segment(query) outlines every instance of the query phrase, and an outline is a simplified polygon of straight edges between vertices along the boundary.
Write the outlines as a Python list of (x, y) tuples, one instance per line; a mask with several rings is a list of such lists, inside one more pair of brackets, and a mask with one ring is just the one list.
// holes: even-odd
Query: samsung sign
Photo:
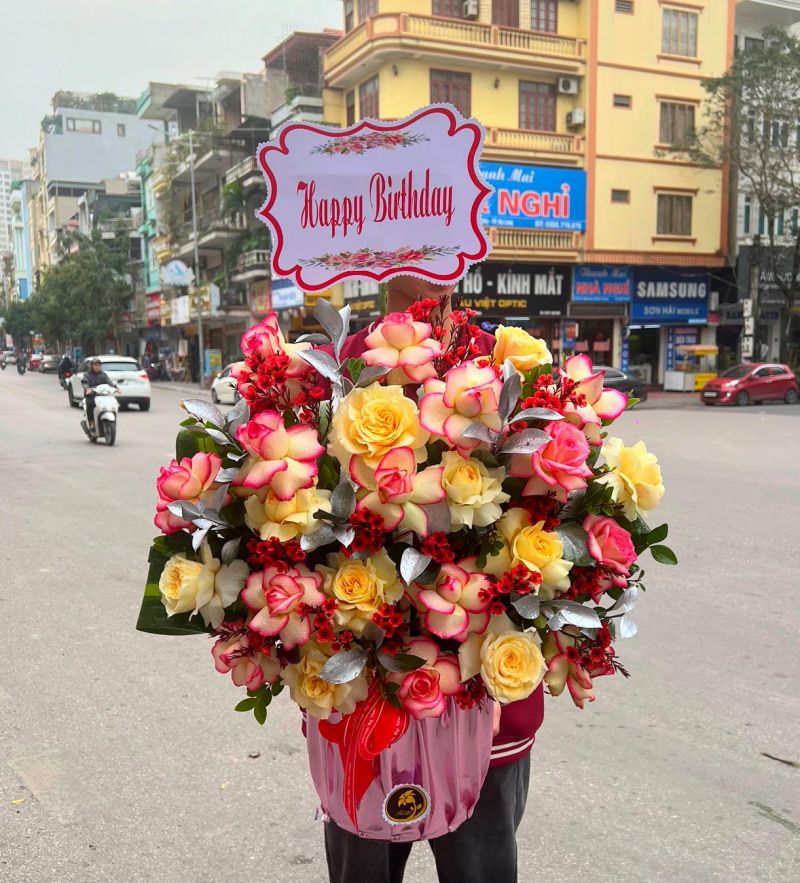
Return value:
[(643, 268), (636, 271), (634, 294), (631, 306), (631, 322), (647, 324), (708, 324), (709, 273), (657, 268)]
[(481, 219), (486, 226), (553, 230), (584, 231), (586, 224), (586, 173), (581, 170), (490, 162), (480, 162), (480, 169), (487, 182), (494, 187), (494, 191), (487, 199)]

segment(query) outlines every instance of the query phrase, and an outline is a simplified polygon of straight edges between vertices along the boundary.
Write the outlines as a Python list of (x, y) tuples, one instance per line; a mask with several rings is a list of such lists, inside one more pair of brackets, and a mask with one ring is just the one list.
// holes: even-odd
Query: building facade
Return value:
[[(671, 328), (689, 327), (699, 341), (716, 333), (708, 324), (716, 269), (725, 266), (728, 248), (728, 195), (726, 170), (700, 167), (670, 153), (702, 111), (704, 78), (723, 73), (733, 55), (734, 0), (656, 3), (625, 0), (481, 0), (343, 0), (344, 35), (325, 56), (325, 119), (344, 126), (365, 117), (398, 118), (429, 102), (448, 101), (482, 122), (486, 130), (484, 176), (499, 189), (514, 181), (516, 190), (570, 195), (570, 209), (523, 213), (524, 195), (493, 204), (485, 219), (495, 246), (489, 260), (466, 276), (460, 291), (489, 327), (509, 318), (545, 338), (558, 356), (587, 351), (597, 363), (631, 368), (650, 382), (664, 382)], [(359, 296), (368, 300), (375, 294), (352, 285), (344, 294), (357, 306)]]
[(29, 232), (28, 201), (28, 194), (31, 182), (25, 178), (13, 182), (11, 192), (10, 205), (11, 223), (10, 227), (14, 274), (14, 287), (12, 295), (16, 300), (27, 300), (31, 295), (31, 258)]
[(0, 159), (0, 255), (10, 254), (13, 250), (13, 243), (11, 233), (12, 217), (11, 204), (13, 183), (23, 177), (23, 165), (21, 161)]

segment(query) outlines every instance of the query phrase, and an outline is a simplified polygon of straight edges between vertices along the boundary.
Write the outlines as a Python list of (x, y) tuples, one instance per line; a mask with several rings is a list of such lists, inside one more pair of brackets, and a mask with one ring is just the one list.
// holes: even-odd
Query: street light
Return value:
[(193, 147), (193, 131), (189, 130), (188, 134), (191, 199), (194, 272), (194, 286), (197, 303), (197, 321), (198, 341), (199, 375), (200, 388), (204, 387), (205, 380), (204, 347), (202, 315), (202, 301), (199, 291), (199, 254), (197, 228), (197, 219), (195, 185), (195, 159)]

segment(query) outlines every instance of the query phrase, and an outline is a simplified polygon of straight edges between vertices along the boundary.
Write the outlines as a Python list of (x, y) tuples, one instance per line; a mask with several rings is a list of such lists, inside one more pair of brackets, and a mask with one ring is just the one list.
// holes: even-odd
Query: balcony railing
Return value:
[(170, 181), (163, 169), (159, 169), (154, 171), (151, 178), (151, 184), (153, 192), (156, 198), (160, 198), (166, 194), (170, 188)]
[(132, 226), (136, 229), (144, 225), (145, 221), (144, 210), (142, 209), (137, 209), (132, 215)]
[(257, 173), (257, 164), (255, 156), (250, 156), (232, 166), (225, 174), (225, 185), (234, 183), (250, 174)]
[(172, 257), (174, 253), (173, 247), (169, 236), (163, 235), (157, 237), (153, 240), (152, 247), (155, 255), (160, 264), (164, 263)]
[(441, 18), (403, 13), (375, 15), (347, 34), (326, 52), (324, 65), (326, 75), (331, 75), (337, 67), (348, 61), (367, 43), (374, 45), (376, 41), (395, 41), (399, 39), (406, 43), (412, 42), (419, 48), (420, 40), (486, 49), (508, 56), (518, 55), (521, 61), (534, 56), (551, 57), (562, 61), (581, 62), (585, 60), (585, 41), (576, 38), (528, 30), (495, 26), (466, 20)]
[(237, 270), (241, 273), (253, 270), (269, 269), (270, 261), (270, 254), (269, 250), (263, 249), (257, 249), (242, 253), (237, 260)]
[(573, 252), (579, 249), (581, 234), (575, 231), (558, 231), (503, 228), (491, 228), (489, 232), (495, 251), (508, 251), (516, 253), (525, 252)]
[(583, 140), (579, 135), (516, 129), (491, 128), (487, 132), (485, 147), (489, 149), (495, 148), (515, 151), (539, 153), (574, 154), (582, 154)]

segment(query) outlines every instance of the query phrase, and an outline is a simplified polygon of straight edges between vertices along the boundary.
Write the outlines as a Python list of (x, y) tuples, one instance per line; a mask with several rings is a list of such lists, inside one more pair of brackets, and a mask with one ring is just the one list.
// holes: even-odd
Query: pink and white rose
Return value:
[(212, 487), (221, 465), (221, 459), (216, 453), (197, 452), (193, 457), (174, 460), (166, 467), (162, 467), (156, 481), (158, 497), (155, 525), (166, 535), (182, 530), (194, 530), (195, 526), (169, 511), (168, 506), (171, 502), (184, 501), (195, 503)]
[(410, 313), (389, 313), (364, 340), (366, 350), (362, 356), (363, 361), (369, 366), (382, 366), (392, 369), (387, 376), (387, 383), (394, 384), (420, 383), (425, 380), (436, 376), (436, 371), (432, 363), (434, 359), (443, 356), (441, 343), (431, 337), (432, 327), (429, 323), (414, 320)]
[(217, 672), (225, 674), (230, 673), (233, 683), (239, 687), (244, 687), (253, 691), (257, 690), (265, 683), (275, 683), (280, 675), (281, 666), (277, 658), (253, 645), (258, 644), (248, 632), (236, 634), (229, 638), (219, 638), (212, 647), (212, 654)]
[(572, 423), (560, 421), (549, 423), (545, 430), (553, 439), (532, 454), (513, 454), (510, 472), (511, 476), (528, 478), (522, 494), (527, 496), (542, 495), (554, 492), (558, 499), (565, 501), (569, 492), (585, 488), (593, 472), (587, 464), (590, 448), (584, 433)]
[(450, 654), (440, 654), (438, 645), (433, 640), (426, 638), (415, 638), (409, 642), (406, 652), (425, 660), (425, 664), (419, 668), (404, 675), (398, 674), (389, 675), (390, 679), (400, 684), (397, 697), (407, 712), (417, 720), (439, 717), (445, 712), (448, 698), (459, 691), (461, 683), (460, 667), (457, 656)]
[(600, 433), (603, 421), (616, 419), (624, 412), (628, 404), (628, 397), (621, 391), (603, 387), (605, 371), (595, 371), (590, 357), (582, 353), (567, 358), (562, 371), (577, 384), (574, 391), (586, 396), (586, 406), (575, 407), (572, 403), (568, 403), (564, 416), (583, 430), (591, 443), (597, 446), (601, 444)]
[(490, 587), (490, 577), (473, 569), (476, 565), (474, 558), (455, 563), (443, 563), (433, 587), (415, 584), (410, 591), (417, 605), (423, 612), (423, 622), (426, 629), (439, 638), (463, 641), (471, 634), (480, 634), (484, 632), (490, 620), (489, 608), (491, 600), (488, 596), (481, 598), (482, 591)]
[(250, 574), (241, 595), (243, 602), (254, 615), (249, 627), (256, 633), (266, 637), (279, 636), (286, 649), (292, 649), (307, 643), (311, 635), (312, 625), (307, 611), (300, 607), (316, 608), (323, 604), (326, 596), (320, 591), (322, 576), (309, 570), (302, 564), (283, 573), (274, 568), (268, 568), (260, 572)]
[(583, 526), (588, 534), (587, 546), (591, 557), (610, 571), (613, 585), (626, 588), (630, 569), (637, 556), (630, 533), (622, 527), (612, 518), (589, 514), (583, 521)]

